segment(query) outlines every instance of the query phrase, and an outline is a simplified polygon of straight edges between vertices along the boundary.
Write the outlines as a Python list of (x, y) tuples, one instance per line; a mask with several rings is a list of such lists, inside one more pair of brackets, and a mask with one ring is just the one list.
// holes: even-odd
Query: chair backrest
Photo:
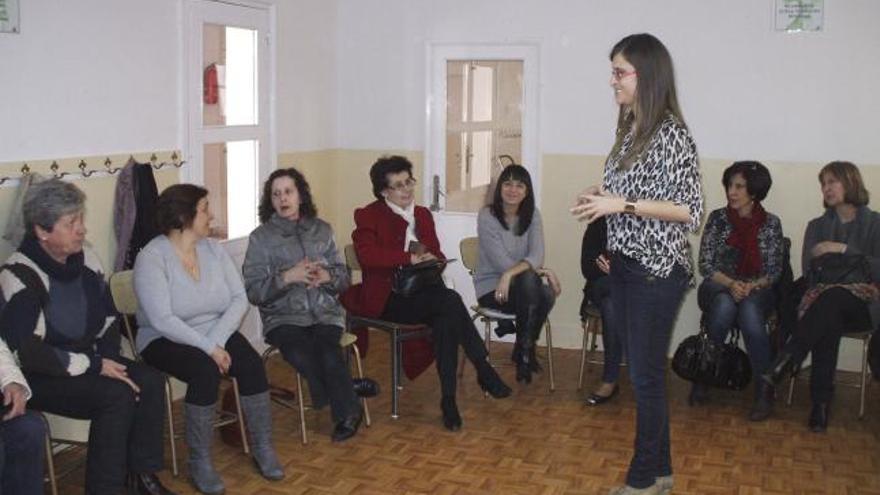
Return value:
[(477, 266), (479, 255), (479, 241), (478, 237), (466, 237), (460, 241), (460, 250), (462, 263), (472, 275)]
[(359, 263), (355, 249), (353, 244), (347, 244), (344, 249), (346, 264), (350, 271), (361, 271), (361, 267)]
[(134, 291), (133, 282), (133, 271), (131, 270), (117, 272), (112, 274), (109, 281), (111, 295), (118, 311), (123, 314), (128, 315), (134, 315), (138, 309), (138, 302)]

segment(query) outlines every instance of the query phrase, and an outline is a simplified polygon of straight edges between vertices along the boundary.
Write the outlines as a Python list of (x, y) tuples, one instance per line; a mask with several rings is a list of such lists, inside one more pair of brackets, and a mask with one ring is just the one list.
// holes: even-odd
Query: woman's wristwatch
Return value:
[(624, 213), (634, 215), (636, 214), (636, 204), (638, 200), (634, 198), (626, 197), (624, 205)]

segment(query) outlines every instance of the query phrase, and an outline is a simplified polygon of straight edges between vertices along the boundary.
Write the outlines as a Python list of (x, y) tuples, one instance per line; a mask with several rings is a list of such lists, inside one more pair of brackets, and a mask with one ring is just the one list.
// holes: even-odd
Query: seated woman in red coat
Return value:
[(382, 157), (371, 167), (370, 176), (374, 194), (378, 200), (354, 212), (356, 227), (351, 237), (362, 269), (362, 284), (351, 287), (343, 300), (349, 310), (359, 315), (403, 323), (426, 323), (433, 329), (433, 344), (441, 385), (443, 425), (452, 432), (460, 429), (462, 422), (455, 400), (456, 386), (456, 367), (459, 344), (476, 369), (480, 387), (495, 398), (507, 397), (512, 392), (489, 364), (485, 347), (459, 294), (443, 285), (425, 288), (413, 295), (405, 297), (391, 291), (392, 274), (397, 267), (445, 257), (441, 251), (432, 216), (428, 209), (414, 204), (416, 180), (412, 176), (412, 164), (403, 156)]

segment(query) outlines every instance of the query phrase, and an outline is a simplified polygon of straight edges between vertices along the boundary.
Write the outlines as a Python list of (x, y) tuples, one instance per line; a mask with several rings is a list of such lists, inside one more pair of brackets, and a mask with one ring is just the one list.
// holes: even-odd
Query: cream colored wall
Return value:
[[(547, 255), (546, 264), (557, 271), (564, 289), (551, 314), (554, 331), (554, 346), (566, 348), (580, 348), (582, 340), (579, 311), (584, 281), (580, 272), (580, 247), (585, 225), (574, 220), (567, 211), (577, 194), (583, 187), (601, 182), (604, 156), (549, 154), (543, 156), (542, 170), (543, 190), (540, 207), (544, 220)], [(416, 167), (416, 177), (421, 177), (422, 153), (414, 151), (334, 150), (317, 152), (283, 153), (279, 159), (280, 164), (297, 166), (306, 176), (312, 187), (321, 217), (333, 224), (339, 245), (348, 244), (353, 229), (353, 209), (372, 201), (368, 172), (371, 165), (379, 155), (397, 153), (410, 157)], [(767, 210), (781, 217), (784, 234), (792, 239), (792, 266), (796, 277), (800, 275), (801, 248), (804, 230), (808, 221), (821, 214), (822, 210), (817, 174), (823, 163), (810, 163), (765, 162), (776, 182), (764, 203)], [(703, 159), (701, 164), (707, 213), (727, 203), (721, 182), (723, 170), (735, 160)], [(682, 306), (674, 332), (671, 350), (683, 339), (697, 330), (700, 316), (696, 301), (696, 290), (689, 290)], [(845, 339), (839, 365), (845, 369), (858, 369), (860, 348)], [(859, 164), (868, 189), (880, 191), (880, 165)], [(699, 232), (691, 238), (694, 259), (699, 253)]]
[[(93, 176), (85, 179), (81, 176), (77, 165), (82, 159), (87, 163), (87, 170), (103, 168), (104, 159), (110, 158), (114, 167), (122, 167), (126, 162), (130, 154), (67, 158), (55, 158), (59, 165), (59, 172), (71, 172), (69, 179), (86, 193), (86, 215), (87, 239), (101, 259), (106, 269), (111, 271), (116, 248), (113, 220), (113, 210), (116, 182), (116, 176)], [(0, 190), (0, 232), (4, 232), (9, 220), (9, 214), (18, 192), (18, 187), (4, 185)], [(167, 186), (178, 182), (178, 170), (173, 167), (166, 167), (154, 173), (160, 193)], [(21, 175), (22, 162), (0, 163), (0, 177), (9, 176), (17, 177)], [(52, 176), (49, 168), (52, 160), (27, 161), (31, 171), (39, 173), (44, 176)], [(0, 243), (0, 260), (4, 260), (17, 248), (3, 239)], [(148, 163), (151, 153), (134, 153), (135, 160)], [(159, 162), (165, 160), (170, 161), (171, 152), (156, 152)]]

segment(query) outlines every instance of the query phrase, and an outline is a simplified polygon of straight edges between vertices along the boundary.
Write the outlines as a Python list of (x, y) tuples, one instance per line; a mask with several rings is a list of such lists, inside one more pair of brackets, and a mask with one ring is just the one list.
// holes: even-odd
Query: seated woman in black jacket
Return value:
[[(799, 327), (763, 378), (768, 383), (774, 384), (791, 375), (805, 358), (807, 354), (812, 353), (810, 385), (813, 404), (807, 425), (814, 432), (824, 432), (827, 427), (840, 341), (843, 332), (857, 332), (877, 329), (880, 318), (880, 214), (868, 208), (869, 196), (858, 168), (850, 162), (835, 161), (826, 165), (818, 174), (826, 213), (808, 223), (803, 244), (802, 268), (809, 285), (799, 307)], [(843, 280), (825, 280), (816, 278), (814, 268), (839, 255), (863, 258), (866, 267)]]

